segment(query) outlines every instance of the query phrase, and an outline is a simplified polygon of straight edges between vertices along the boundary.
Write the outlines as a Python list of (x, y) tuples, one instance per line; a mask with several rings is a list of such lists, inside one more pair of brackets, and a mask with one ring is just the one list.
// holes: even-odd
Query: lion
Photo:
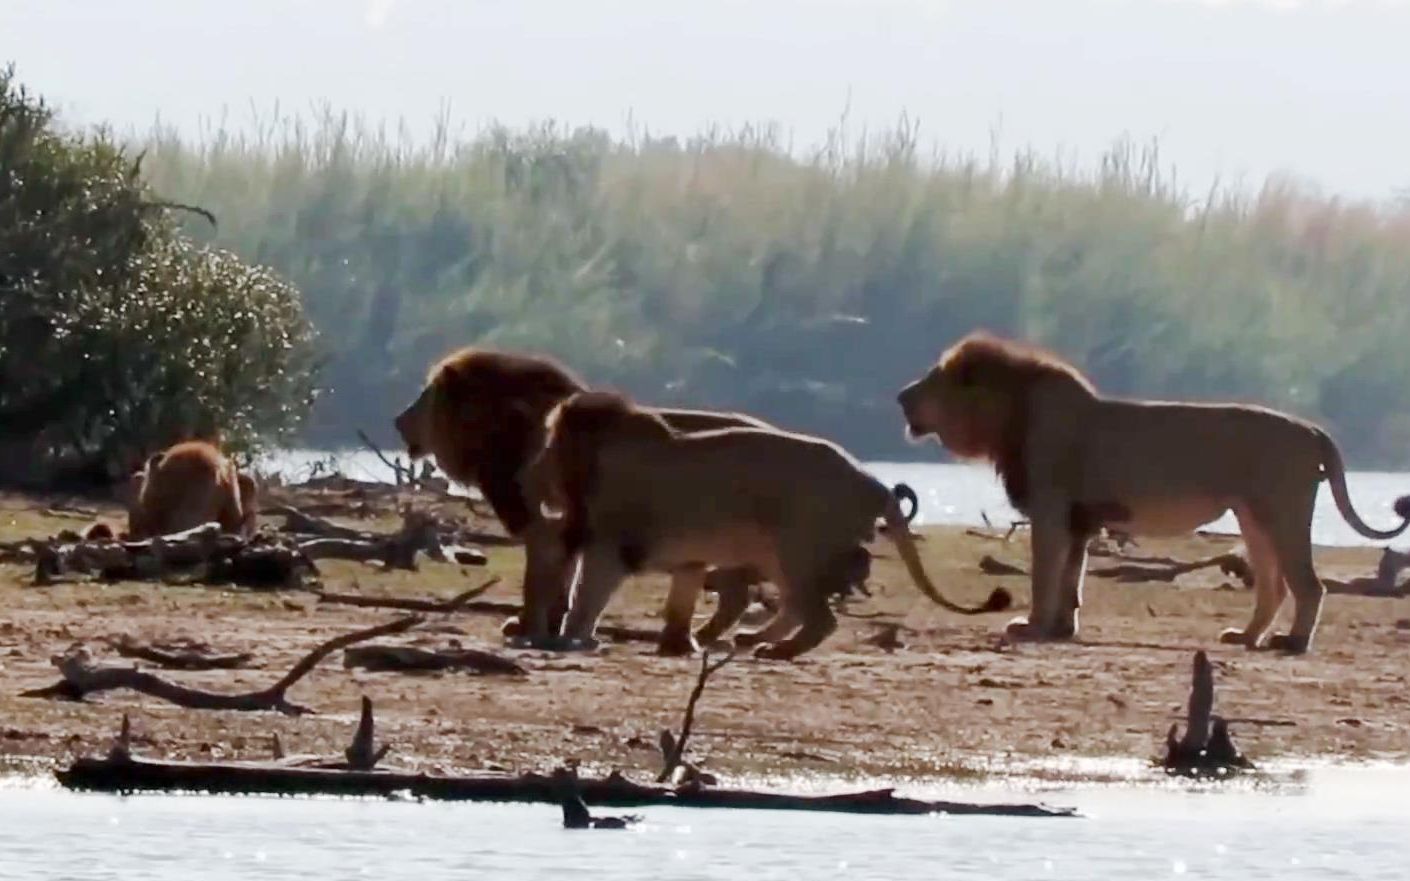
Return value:
[(817, 647), (837, 626), (828, 597), (846, 590), (857, 575), (858, 549), (875, 538), (880, 517), (916, 585), (936, 604), (965, 615), (1007, 609), (1010, 595), (998, 588), (981, 607), (965, 607), (949, 601), (931, 583), (921, 563), (896, 492), (871, 475), (849, 454), (830, 441), (771, 428), (735, 427), (684, 433), (655, 412), (637, 407), (623, 396), (605, 392), (578, 392), (556, 406), (546, 419), (546, 442), (524, 472), (527, 491), (561, 526), (567, 552), (581, 554), (581, 566), (562, 633), (571, 645), (592, 646), (598, 619), (627, 574), (661, 571), (698, 594), (709, 566), (754, 569), (779, 588), (781, 608), (763, 627), (736, 635), (737, 646), (755, 646), (755, 657), (786, 661)]
[[(469, 347), (453, 352), (433, 365), (417, 398), (396, 417), (394, 424), (412, 459), (433, 455), (442, 471), (455, 482), (478, 488), (507, 532), (525, 542), (526, 567), (522, 588), (522, 614), (505, 623), (504, 635), (534, 646), (551, 646), (562, 626), (575, 559), (564, 552), (556, 525), (530, 506), (520, 485), (520, 472), (544, 439), (544, 419), (554, 406), (588, 386), (566, 368), (549, 357)], [(717, 593), (719, 601), (714, 615), (692, 636), (690, 628), (699, 590), (674, 580), (664, 606), (664, 624), (657, 644), (662, 654), (691, 653), (695, 643), (708, 644), (719, 638), (739, 619), (750, 602), (750, 591), (764, 580), (756, 572), (715, 569), (708, 573), (706, 589)], [(687, 431), (734, 426), (766, 427), (767, 423), (743, 414), (681, 409), (656, 410), (674, 427)], [(903, 485), (896, 489), (911, 502), (910, 518), (916, 515), (916, 495)]]
[(932, 437), (960, 458), (992, 462), (1014, 507), (1031, 520), (1032, 602), (1029, 616), (1011, 621), (1006, 632), (1015, 640), (1055, 640), (1076, 638), (1088, 539), (1101, 528), (1112, 527), (1132, 536), (1186, 534), (1232, 510), (1246, 542), (1255, 582), (1255, 606), (1246, 628), (1224, 630), (1220, 641), (1259, 649), (1289, 591), (1296, 605), (1290, 632), (1269, 637), (1268, 647), (1298, 654), (1310, 651), (1325, 591), (1313, 567), (1310, 528), (1319, 482), (1326, 478), (1340, 514), (1360, 535), (1381, 540), (1397, 537), (1410, 525), (1410, 496), (1394, 503), (1402, 525), (1390, 530), (1375, 530), (1363, 522), (1349, 501), (1342, 455), (1326, 431), (1310, 422), (1264, 407), (1226, 403), (1186, 403), (1104, 397), (1080, 371), (1051, 352), (977, 330), (949, 348), (926, 374), (903, 388), (897, 396), (913, 443)]
[(258, 486), (253, 476), (243, 473), (212, 443), (197, 440), (179, 443), (150, 457), (131, 477), (127, 538), (134, 541), (187, 530), (215, 520), (224, 531), (248, 537), (254, 533), (258, 514)]

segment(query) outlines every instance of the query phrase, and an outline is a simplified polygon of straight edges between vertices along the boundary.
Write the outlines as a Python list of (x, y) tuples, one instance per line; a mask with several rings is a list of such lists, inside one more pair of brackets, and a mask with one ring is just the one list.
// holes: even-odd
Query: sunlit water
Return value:
[[(1145, 879), (1157, 878), (1314, 879), (1404, 879), (1410, 862), (1410, 807), (1405, 770), (1312, 771), (1307, 784), (1266, 790), (1244, 786), (1221, 792), (1174, 787), (1066, 789), (1041, 793), (1043, 802), (1077, 806), (1085, 815), (1076, 819), (1017, 819), (982, 817), (903, 817), (645, 807), (642, 826), (623, 832), (561, 830), (557, 809), (549, 805), (402, 803), (363, 800), (77, 795), (49, 789), (0, 789), (0, 878), (107, 879), (166, 881), (205, 879), (471, 878), (557, 881), (570, 877), (628, 879), (990, 879)], [(908, 794), (993, 800), (1034, 800), (1032, 793), (950, 788)]]
[[(1005, 526), (1018, 516), (1008, 504), (1002, 488), (991, 469), (980, 465), (932, 463), (867, 463), (876, 475), (887, 482), (903, 481), (913, 487), (922, 501), (918, 523), (931, 524), (981, 525), (986, 514), (995, 525)], [(1348, 475), (1349, 492), (1358, 511), (1373, 528), (1388, 528), (1397, 524), (1391, 506), (1396, 497), (1410, 493), (1410, 473), (1354, 472)], [(389, 480), (393, 473), (370, 452), (358, 451), (335, 453), (295, 450), (274, 456), (267, 467), (296, 479), (307, 476), (315, 463), (332, 457), (345, 474), (363, 479)], [(1325, 481), (1320, 488), (1313, 525), (1313, 539), (1316, 544), (1335, 546), (1355, 546), (1376, 544), (1353, 531), (1338, 514)], [(1227, 515), (1209, 528), (1236, 533), (1238, 527), (1232, 515)]]

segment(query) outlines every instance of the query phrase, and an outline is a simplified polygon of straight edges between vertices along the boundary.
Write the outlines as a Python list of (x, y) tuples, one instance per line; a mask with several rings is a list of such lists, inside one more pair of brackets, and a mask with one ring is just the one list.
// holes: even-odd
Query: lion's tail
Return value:
[(1367, 538), (1385, 540), (1396, 538), (1410, 526), (1410, 495), (1396, 500), (1394, 507), (1395, 513), (1403, 519), (1398, 527), (1388, 530), (1376, 530), (1364, 522), (1354, 508), (1346, 484), (1344, 462), (1334, 441), (1327, 432), (1317, 429), (1317, 435), (1321, 450), (1321, 458), (1336, 506), (1347, 523), (1356, 531)]
[(889, 492), (884, 514), (886, 532), (895, 545), (900, 556), (913, 581), (926, 596), (938, 605), (959, 614), (972, 615), (1006, 610), (1012, 605), (1012, 598), (1008, 591), (1002, 588), (996, 588), (982, 605), (975, 607), (968, 607), (957, 604), (944, 597), (930, 580), (922, 564), (917, 550), (908, 530), (907, 521), (898, 499)]

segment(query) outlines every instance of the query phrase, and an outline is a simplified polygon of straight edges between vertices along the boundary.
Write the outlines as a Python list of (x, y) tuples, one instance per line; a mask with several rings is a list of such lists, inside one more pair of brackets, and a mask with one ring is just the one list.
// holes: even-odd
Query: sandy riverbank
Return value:
[[(1013, 612), (962, 620), (930, 605), (908, 582), (884, 542), (873, 571), (872, 598), (855, 603), (854, 611), (901, 623), (904, 647), (888, 653), (865, 643), (878, 620), (844, 617), (837, 633), (818, 650), (793, 664), (739, 659), (715, 676), (699, 708), (693, 754), (722, 774), (860, 774), (880, 776), (966, 776), (1072, 757), (1151, 756), (1185, 700), (1191, 651), (1207, 647), (1216, 663), (1220, 711), (1228, 716), (1290, 721), (1293, 725), (1235, 724), (1238, 743), (1254, 758), (1410, 758), (1410, 697), (1405, 690), (1410, 604), (1400, 599), (1328, 596), (1314, 654), (1298, 659), (1216, 645), (1219, 629), (1245, 623), (1253, 597), (1214, 569), (1179, 577), (1174, 584), (1121, 584), (1089, 578), (1081, 644), (1004, 647), (996, 637)], [(541, 768), (571, 756), (598, 768), (657, 769), (656, 733), (677, 723), (699, 661), (656, 658), (647, 644), (611, 644), (593, 655), (505, 651), (530, 669), (529, 677), (417, 676), (344, 670), (337, 654), (295, 687), (291, 697), (320, 711), (298, 720), (267, 713), (195, 712), (126, 693), (108, 693), (81, 704), (18, 698), (18, 692), (56, 680), (49, 658), (80, 640), (107, 659), (102, 638), (126, 633), (152, 639), (189, 636), (256, 657), (249, 670), (163, 675), (213, 688), (250, 689), (272, 683), (319, 640), (394, 617), (392, 612), (318, 604), (312, 595), (142, 584), (30, 586), (28, 567), (0, 567), (0, 750), (13, 770), (105, 750), (123, 712), (131, 714), (140, 754), (177, 758), (268, 758), (274, 731), (289, 752), (337, 755), (347, 741), (361, 694), (370, 695), (396, 764), (430, 769)], [(505, 579), (484, 598), (516, 600), (521, 550), (491, 547), (487, 568), (425, 562), (418, 573), (388, 574), (354, 563), (323, 563), (325, 589), (372, 594), (448, 597), (494, 573)], [(1026, 604), (1026, 578), (982, 575), (976, 564), (985, 553), (1026, 566), (1028, 544), (1022, 535), (1007, 544), (952, 528), (926, 528), (922, 547), (928, 569), (951, 594), (972, 603), (1000, 582)], [(31, 499), (0, 498), (0, 540), (49, 534), (84, 521), (47, 512)], [(416, 638), (500, 649), (498, 616), (444, 615)], [(612, 621), (652, 627), (664, 592), (659, 578), (630, 582), (608, 612)], [(1346, 578), (1371, 573), (1379, 556), (1375, 549), (1319, 549), (1323, 577)], [(1141, 543), (1139, 551), (1192, 559), (1232, 548), (1228, 538)]]

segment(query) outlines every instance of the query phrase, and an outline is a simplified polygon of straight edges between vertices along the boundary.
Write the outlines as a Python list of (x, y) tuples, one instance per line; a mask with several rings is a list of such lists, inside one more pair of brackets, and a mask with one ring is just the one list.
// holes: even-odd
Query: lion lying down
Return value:
[(128, 538), (134, 541), (181, 531), (215, 521), (227, 532), (248, 536), (254, 533), (258, 511), (258, 488), (252, 476), (243, 473), (213, 444), (203, 441), (186, 441), (152, 456), (130, 477), (130, 488)]
[[(587, 390), (584, 383), (551, 358), (470, 347), (454, 352), (434, 365), (419, 396), (395, 418), (395, 426), (412, 458), (434, 455), (440, 468), (455, 481), (479, 488), (507, 532), (524, 540), (523, 614), (505, 624), (505, 635), (534, 646), (554, 646), (566, 610), (575, 557), (565, 553), (557, 522), (546, 520), (525, 498), (519, 481), (522, 468), (543, 443), (545, 418), (554, 407), (573, 394)], [(696, 640), (708, 644), (724, 634), (741, 617), (762, 577), (751, 569), (717, 569), (710, 570), (706, 587), (720, 597), (715, 613), (692, 637), (691, 625), (700, 590), (695, 584), (674, 579), (664, 607), (664, 624), (658, 646), (663, 654), (690, 653)], [(675, 430), (691, 431), (744, 426), (768, 428), (768, 424), (743, 414), (679, 409), (656, 410)], [(897, 488), (912, 504), (907, 517), (916, 516), (916, 498), (907, 487)]]
[(859, 546), (875, 537), (879, 516), (916, 585), (933, 601), (953, 611), (971, 615), (1008, 608), (1009, 594), (997, 589), (981, 607), (967, 609), (944, 598), (926, 576), (895, 492), (866, 472), (856, 460), (834, 444), (816, 438), (769, 429), (730, 428), (686, 434), (674, 430), (661, 416), (605, 392), (575, 393), (549, 413), (545, 446), (524, 473), (528, 491), (560, 520), (567, 551), (581, 554), (581, 567), (564, 626), (566, 639), (589, 646), (599, 617), (626, 575), (642, 571), (667, 572), (699, 593), (709, 565), (755, 569), (779, 587), (781, 606), (775, 617), (758, 630), (738, 634), (737, 645), (760, 644), (754, 654), (761, 658), (790, 659), (819, 645), (837, 626), (827, 598), (855, 580)]
[(993, 462), (1014, 507), (1032, 520), (1032, 604), (1030, 617), (1011, 621), (1007, 633), (1018, 639), (1064, 639), (1076, 636), (1088, 538), (1107, 525), (1129, 534), (1164, 535), (1186, 533), (1232, 510), (1239, 522), (1255, 575), (1255, 607), (1247, 627), (1223, 631), (1222, 641), (1256, 648), (1262, 642), (1289, 590), (1296, 603), (1291, 632), (1271, 637), (1270, 646), (1294, 652), (1308, 651), (1319, 619), (1324, 589), (1313, 567), (1310, 528), (1319, 482), (1327, 478), (1339, 512), (1358, 533), (1373, 539), (1394, 539), (1410, 525), (1410, 496), (1399, 499), (1394, 506), (1403, 523), (1393, 530), (1373, 530), (1360, 519), (1349, 500), (1341, 454), (1326, 432), (1314, 424), (1267, 408), (1230, 404), (1192, 404), (1106, 398), (1078, 370), (1051, 353), (980, 332), (967, 337), (945, 352), (930, 371), (898, 393), (912, 438), (932, 436), (958, 456)]

